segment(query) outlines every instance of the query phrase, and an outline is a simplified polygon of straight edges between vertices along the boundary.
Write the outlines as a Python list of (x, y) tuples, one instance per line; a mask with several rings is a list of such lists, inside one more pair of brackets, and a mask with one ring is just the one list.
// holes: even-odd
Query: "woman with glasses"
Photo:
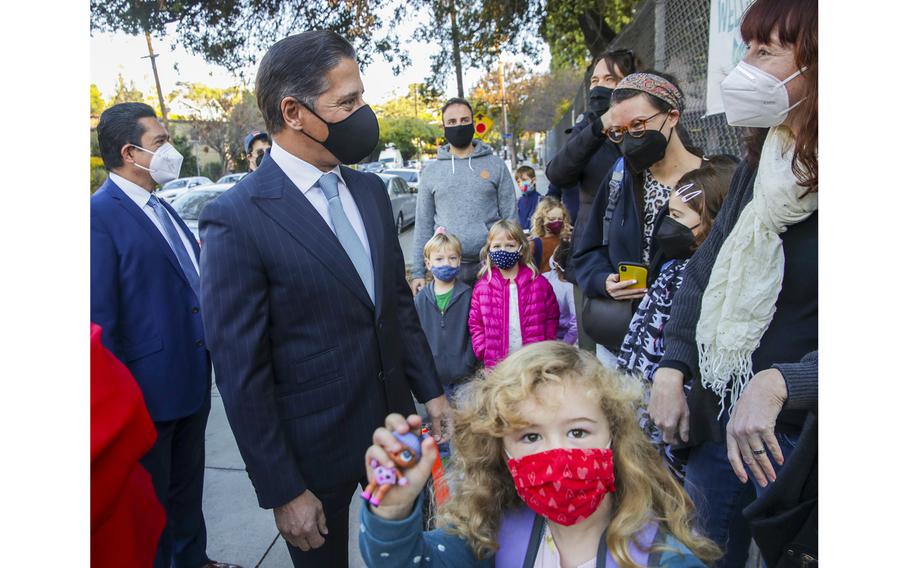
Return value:
[[(684, 174), (700, 167), (704, 161), (695, 150), (686, 147), (679, 136), (680, 116), (684, 108), (684, 97), (671, 76), (653, 72), (631, 74), (623, 79), (612, 94), (611, 107), (602, 118), (604, 136), (619, 147), (622, 156), (604, 177), (593, 204), (591, 218), (576, 245), (574, 259), (578, 284), (588, 298), (621, 301), (616, 311), (620, 316), (609, 322), (595, 321), (604, 318), (594, 309), (585, 310), (585, 325), (600, 342), (597, 349), (598, 356), (606, 365), (615, 365), (615, 355), (633, 311), (633, 302), (643, 298), (648, 283), (631, 280), (619, 281), (620, 263), (634, 263), (657, 266), (661, 256), (654, 245), (653, 236), (665, 211), (670, 192)], [(617, 329), (597, 332), (606, 323)], [(656, 276), (657, 269), (648, 272)]]

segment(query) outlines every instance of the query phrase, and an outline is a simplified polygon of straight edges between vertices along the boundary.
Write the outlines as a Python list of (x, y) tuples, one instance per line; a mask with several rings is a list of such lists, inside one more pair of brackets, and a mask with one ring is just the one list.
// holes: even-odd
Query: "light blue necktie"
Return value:
[(151, 195), (148, 202), (149, 205), (155, 213), (164, 229), (169, 245), (176, 256), (181, 268), (197, 298), (197, 300), (200, 296), (199, 287), (199, 276), (193, 264), (176, 227), (172, 221), (170, 216), (163, 205), (159, 202), (156, 196)]
[(318, 180), (317, 184), (321, 189), (328, 201), (330, 219), (334, 227), (336, 236), (352, 262), (366, 289), (371, 300), (375, 303), (373, 273), (373, 267), (368, 253), (345, 213), (339, 194), (338, 185), (338, 178), (332, 173), (326, 173)]

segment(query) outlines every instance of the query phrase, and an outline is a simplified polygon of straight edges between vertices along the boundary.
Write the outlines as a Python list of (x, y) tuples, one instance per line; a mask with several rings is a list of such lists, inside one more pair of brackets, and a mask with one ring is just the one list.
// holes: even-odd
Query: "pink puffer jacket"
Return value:
[[(487, 273), (478, 279), (473, 291), (469, 319), (469, 327), (474, 351), (478, 359), (483, 361), (485, 367), (492, 367), (508, 355), (509, 293), (509, 282), (503, 278), (499, 269), (493, 268), (491, 279)], [(543, 277), (535, 277), (531, 269), (522, 265), (516, 278), (523, 345), (555, 339), (559, 318), (559, 309), (555, 294), (549, 282)]]

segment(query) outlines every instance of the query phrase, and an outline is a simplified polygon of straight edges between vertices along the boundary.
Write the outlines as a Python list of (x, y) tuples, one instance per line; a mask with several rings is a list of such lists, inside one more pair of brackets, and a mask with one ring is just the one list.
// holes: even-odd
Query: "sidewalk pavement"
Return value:
[[(216, 387), (213, 386), (212, 405), (206, 432), (206, 464), (203, 506), (208, 536), (207, 554), (214, 560), (238, 564), (247, 568), (287, 568), (291, 566), (290, 557), (284, 540), (279, 536), (272, 511), (259, 508), (252, 484), (245, 470), (244, 464), (227, 421), (222, 401)], [(360, 505), (361, 499), (355, 494), (352, 500), (350, 517), (349, 564), (350, 568), (360, 568), (365, 566), (360, 556), (358, 542)]]

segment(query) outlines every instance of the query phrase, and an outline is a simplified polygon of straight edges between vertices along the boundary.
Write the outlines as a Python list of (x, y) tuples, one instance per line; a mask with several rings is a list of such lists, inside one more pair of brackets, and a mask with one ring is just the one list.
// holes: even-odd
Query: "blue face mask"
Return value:
[(437, 266), (431, 267), (431, 271), (435, 279), (445, 282), (453, 281), (460, 274), (460, 267), (454, 267), (447, 265), (443, 265), (441, 266)]
[(519, 261), (521, 248), (514, 252), (510, 252), (503, 250), (491, 251), (489, 255), (494, 265), (503, 270), (511, 269)]

